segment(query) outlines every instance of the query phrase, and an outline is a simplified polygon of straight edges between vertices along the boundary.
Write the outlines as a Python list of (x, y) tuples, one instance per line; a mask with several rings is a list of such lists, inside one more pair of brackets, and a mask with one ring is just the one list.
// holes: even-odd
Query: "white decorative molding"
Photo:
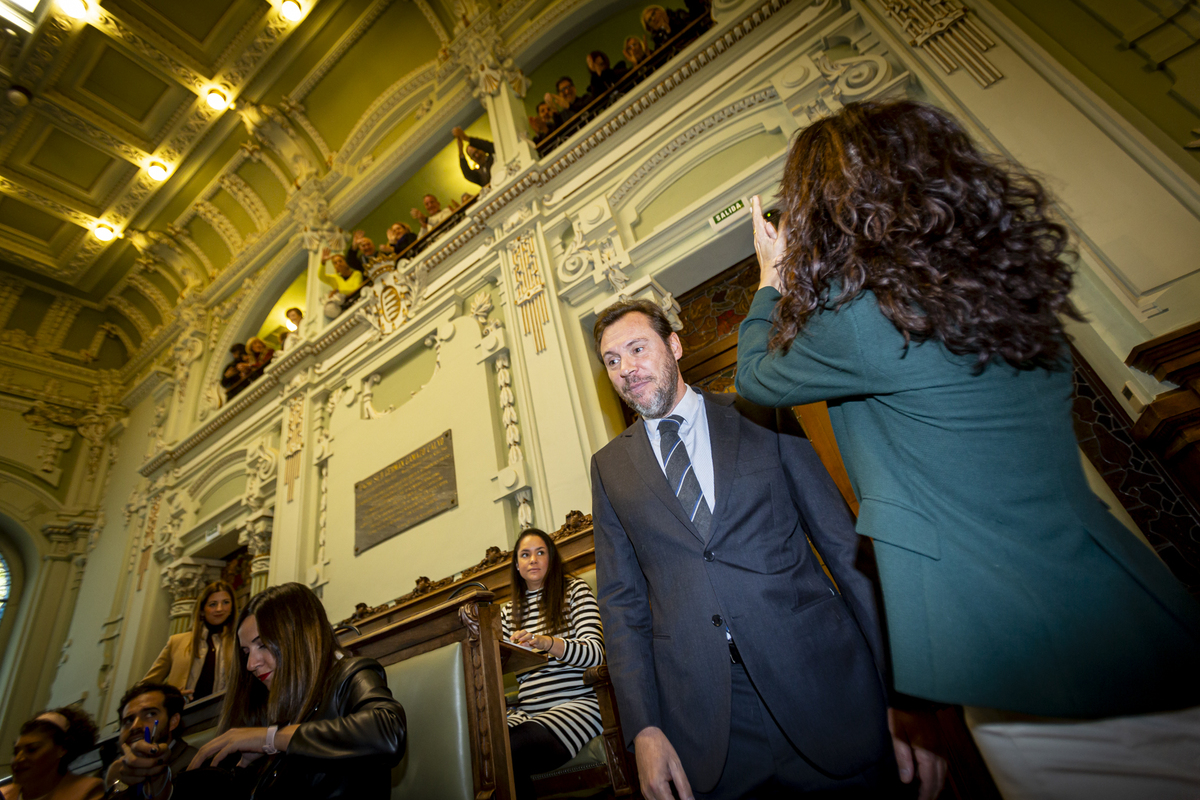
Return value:
[(42, 319), (34, 335), (35, 340), (43, 347), (51, 351), (58, 350), (82, 307), (82, 303), (78, 300), (64, 295), (57, 295)]
[(451, 40), (445, 29), (429, 4), (427, 0), (413, 0), (414, 3), (422, 13), (433, 30), (443, 45), (447, 45)]
[(110, 296), (106, 302), (118, 310), (132, 322), (137, 330), (143, 342), (152, 336), (154, 330), (149, 321), (140, 310), (135, 307), (129, 300), (120, 296)]
[(162, 318), (166, 319), (173, 306), (159, 288), (141, 274), (131, 271), (127, 276), (126, 281), (129, 285), (149, 300)]
[[(183, 63), (188, 58), (164, 38), (147, 31), (145, 35), (109, 12), (103, 6), (97, 6), (89, 21), (99, 30), (145, 59), (182, 86), (197, 95), (201, 95), (210, 82), (200, 71)], [(148, 36), (153, 36), (154, 41), (149, 41)]]
[(317, 129), (305, 114), (305, 108), (300, 102), (285, 96), (279, 104), (280, 109), (293, 119), (308, 136), (317, 147), (321, 154), (325, 163), (329, 163), (333, 155), (329, 147)]
[(987, 88), (1004, 76), (982, 53), (996, 45), (982, 26), (970, 18), (969, 11), (957, 0), (880, 0), (886, 13), (902, 27), (910, 45), (927, 53), (948, 76), (960, 67), (969, 73), (982, 88)]
[(227, 171), (218, 179), (221, 185), (238, 203), (247, 212), (258, 231), (265, 231), (270, 224), (271, 217), (266, 205), (250, 185), (235, 172)]
[(353, 27), (343, 35), (334, 48), (328, 52), (319, 64), (312, 69), (288, 95), (292, 100), (301, 101), (366, 32), (390, 5), (395, 0), (375, 0), (371, 5), (359, 18)]
[(199, 200), (192, 205), (198, 216), (214, 228), (229, 249), (231, 257), (236, 254), (242, 249), (243, 243), (242, 236), (230, 219), (219, 209), (208, 200)]
[[(384, 119), (422, 88), (433, 83), (436, 73), (436, 62), (430, 62), (418, 67), (395, 82), (369, 105), (352, 128), (336, 158), (337, 164), (344, 164), (353, 161), (361, 149)], [(432, 105), (432, 96), (427, 101)], [(418, 114), (418, 119), (424, 114)]]

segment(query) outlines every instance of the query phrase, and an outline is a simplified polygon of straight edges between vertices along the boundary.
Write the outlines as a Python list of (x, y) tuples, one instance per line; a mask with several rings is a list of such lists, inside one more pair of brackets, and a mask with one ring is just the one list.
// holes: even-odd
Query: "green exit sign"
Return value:
[(735, 213), (745, 208), (745, 201), (740, 199), (719, 212), (712, 217), (712, 222), (714, 226), (718, 225), (723, 221)]

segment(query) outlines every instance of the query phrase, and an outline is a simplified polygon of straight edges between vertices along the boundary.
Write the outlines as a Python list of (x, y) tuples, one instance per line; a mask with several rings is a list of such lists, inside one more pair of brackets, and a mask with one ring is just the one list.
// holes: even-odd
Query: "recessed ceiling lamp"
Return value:
[(147, 168), (148, 175), (155, 181), (164, 181), (170, 172), (165, 165), (160, 162), (154, 161), (156, 162), (151, 162)]
[(114, 230), (109, 226), (105, 224), (100, 224), (95, 227), (93, 232), (96, 238), (103, 242), (111, 241), (115, 236)]
[(228, 105), (228, 100), (225, 94), (219, 90), (214, 88), (209, 90), (206, 99), (209, 106), (217, 110), (224, 110)]
[(83, 0), (59, 0), (59, 4), (62, 10), (69, 16), (76, 19), (81, 19), (87, 14), (88, 8), (88, 4)]
[(293, 21), (297, 21), (302, 17), (303, 13), (302, 7), (297, 0), (284, 0), (280, 7), (280, 13), (286, 20)]
[(25, 107), (30, 103), (32, 95), (27, 89), (21, 86), (12, 86), (7, 90), (6, 95), (9, 102), (19, 108)]

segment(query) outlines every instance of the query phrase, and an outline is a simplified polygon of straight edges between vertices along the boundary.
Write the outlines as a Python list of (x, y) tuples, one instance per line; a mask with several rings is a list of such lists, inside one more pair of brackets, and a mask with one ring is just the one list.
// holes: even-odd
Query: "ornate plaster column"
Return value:
[(324, 327), (323, 300), (329, 289), (319, 278), (323, 251), (327, 248), (331, 254), (340, 252), (346, 247), (348, 238), (343, 230), (332, 222), (329, 216), (328, 202), (319, 194), (318, 181), (308, 181), (288, 200), (288, 205), (301, 230), (301, 240), (307, 254), (308, 264), (307, 272), (305, 317), (299, 331), (294, 334), (306, 339), (311, 338)]
[(170, 610), (170, 635), (188, 631), (191, 627), (190, 623), (196, 600), (203, 587), (220, 577), (222, 569), (225, 565), (223, 561), (203, 558), (186, 557), (175, 561), (166, 567), (163, 573), (161, 586), (171, 593), (173, 600)]
[(466, 70), (467, 78), (473, 85), (473, 95), (482, 102), (489, 116), (496, 152), (496, 162), (493, 168), (493, 188), (505, 182), (505, 177), (514, 175), (537, 160), (536, 151), (525, 134), (527, 123), (523, 99), (530, 82), (514, 63), (498, 31), (494, 18), (489, 11), (484, 11), (473, 18), (468, 26), (461, 31), (450, 47), (451, 56)]
[(255, 512), (247, 522), (239, 543), (247, 545), (251, 554), (251, 595), (257, 594), (267, 587), (268, 581), (274, 521), (274, 509), (266, 508)]

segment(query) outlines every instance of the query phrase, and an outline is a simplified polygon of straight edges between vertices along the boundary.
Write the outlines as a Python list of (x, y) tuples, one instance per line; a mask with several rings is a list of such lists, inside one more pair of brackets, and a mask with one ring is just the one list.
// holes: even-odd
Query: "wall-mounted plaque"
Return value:
[(437, 438), (403, 457), (366, 479), (355, 484), (355, 550), (358, 554), (428, 519), (457, 506), (457, 496), (451, 430), (447, 431)]

